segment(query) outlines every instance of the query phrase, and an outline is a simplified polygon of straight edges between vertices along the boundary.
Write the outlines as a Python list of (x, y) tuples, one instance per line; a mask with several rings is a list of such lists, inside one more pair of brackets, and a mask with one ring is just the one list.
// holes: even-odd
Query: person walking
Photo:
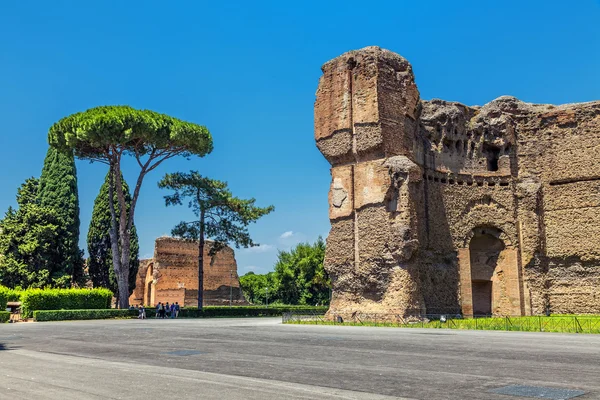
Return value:
[(138, 319), (146, 319), (146, 315), (144, 306), (142, 305), (140, 305), (138, 309)]
[(176, 308), (174, 303), (172, 303), (170, 309), (171, 316), (170, 314), (171, 319), (174, 319), (176, 316)]
[(162, 304), (159, 302), (157, 305), (156, 309), (155, 318), (161, 318), (162, 314)]
[(169, 318), (170, 314), (170, 306), (168, 302), (167, 301), (164, 308), (165, 310), (165, 314), (164, 318)]
[(180, 309), (180, 307), (177, 301), (175, 304), (175, 317), (178, 318)]

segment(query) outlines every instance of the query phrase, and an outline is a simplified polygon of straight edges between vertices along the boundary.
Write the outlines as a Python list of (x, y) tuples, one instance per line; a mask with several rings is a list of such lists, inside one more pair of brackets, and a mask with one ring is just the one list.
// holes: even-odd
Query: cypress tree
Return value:
[[(118, 297), (118, 291), (117, 282), (112, 259), (111, 242), (109, 232), (111, 224), (111, 217), (109, 205), (109, 175), (107, 175), (94, 204), (93, 212), (88, 232), (87, 241), (89, 257), (88, 264), (88, 272), (95, 287), (105, 287), (111, 289)], [(129, 271), (129, 294), (131, 295), (135, 286), (137, 273), (139, 265), (139, 244), (135, 224), (132, 224), (131, 239), (131, 249)], [(122, 189), (126, 202), (128, 211), (131, 204), (131, 197), (128, 186), (122, 176)], [(118, 207), (117, 194), (115, 190), (114, 198), (117, 215), (121, 215)]]
[(82, 252), (79, 247), (80, 222), (79, 215), (79, 202), (77, 186), (77, 175), (73, 153), (61, 152), (50, 146), (46, 156), (39, 183), (38, 201), (40, 206), (50, 208), (56, 211), (60, 222), (57, 240), (53, 247), (54, 251), (49, 261), (48, 268), (53, 276), (63, 276), (71, 281), (64, 285), (71, 283), (83, 284), (83, 259)]

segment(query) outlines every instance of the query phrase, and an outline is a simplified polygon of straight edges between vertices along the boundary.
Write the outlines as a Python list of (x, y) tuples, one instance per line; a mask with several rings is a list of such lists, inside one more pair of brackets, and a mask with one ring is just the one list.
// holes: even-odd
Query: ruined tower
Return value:
[(506, 95), (478, 108), (441, 100), (421, 101), (410, 63), (397, 54), (377, 47), (369, 47), (336, 57), (323, 66), (315, 106), (315, 136), (318, 148), (332, 165), (329, 210), (331, 229), (327, 242), (325, 265), (333, 280), (333, 295), (330, 312), (343, 315), (354, 312), (406, 315), (441, 313), (528, 315), (547, 311), (566, 313), (600, 312), (600, 191), (600, 102), (556, 106), (528, 104)]
[[(191, 307), (196, 307), (198, 303), (198, 242), (170, 237), (161, 237), (156, 239), (155, 244), (154, 257), (150, 259), (140, 260), (140, 266), (136, 279), (136, 287), (129, 300), (131, 305), (155, 305), (160, 302), (178, 303), (182, 306)], [(204, 254), (204, 298), (203, 305), (247, 305), (248, 303), (244, 297), (240, 285), (235, 256), (233, 249), (227, 246), (220, 250), (213, 256), (209, 253), (214, 242), (207, 239)]]

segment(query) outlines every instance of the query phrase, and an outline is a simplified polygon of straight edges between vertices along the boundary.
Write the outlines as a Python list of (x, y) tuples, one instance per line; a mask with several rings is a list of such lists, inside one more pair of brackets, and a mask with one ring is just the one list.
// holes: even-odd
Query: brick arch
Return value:
[(149, 262), (146, 268), (144, 283), (144, 292), (143, 303), (147, 305), (154, 305), (154, 285), (155, 283), (153, 275), (154, 269), (154, 262)]
[(474, 236), (478, 234), (487, 234), (495, 237), (503, 242), (507, 246), (514, 246), (509, 236), (505, 233), (503, 229), (499, 227), (492, 224), (484, 224), (473, 228), (469, 232), (464, 239), (464, 248), (469, 247), (469, 245)]
[(456, 231), (455, 242), (456, 248), (467, 248), (474, 234), (474, 230), (487, 227), (501, 232), (498, 237), (503, 240), (506, 246), (516, 246), (518, 242), (517, 239), (517, 231), (516, 226), (512, 219), (509, 222), (507, 215), (511, 210), (501, 209), (492, 205), (482, 205), (471, 210), (468, 214), (463, 217), (464, 222), (460, 230)]

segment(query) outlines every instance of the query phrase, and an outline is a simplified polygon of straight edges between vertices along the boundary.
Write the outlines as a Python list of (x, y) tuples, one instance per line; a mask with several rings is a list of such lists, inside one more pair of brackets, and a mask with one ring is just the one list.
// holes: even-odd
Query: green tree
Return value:
[(54, 255), (54, 246), (59, 237), (60, 218), (53, 208), (40, 206), (38, 199), (39, 180), (30, 177), (18, 190), (17, 197), (18, 209), (9, 208), (4, 218), (0, 223), (0, 284), (12, 288), (19, 287), (23, 288), (52, 286), (67, 287), (70, 283), (70, 275), (63, 271), (54, 271), (49, 268), (49, 261)]
[(188, 205), (199, 219), (189, 222), (180, 222), (171, 232), (175, 236), (198, 241), (198, 288), (198, 309), (203, 307), (203, 271), (205, 238), (213, 239), (214, 243), (210, 251), (212, 256), (229, 243), (233, 243), (237, 248), (256, 246), (248, 232), (248, 225), (274, 210), (273, 206), (262, 208), (254, 206), (255, 199), (241, 199), (233, 196), (227, 187), (228, 183), (203, 177), (196, 170), (188, 173), (180, 173), (166, 174), (158, 184), (160, 188), (172, 190), (173, 194), (165, 196), (166, 205), (181, 205), (184, 199), (189, 201)]
[(58, 274), (71, 275), (73, 283), (82, 284), (84, 280), (83, 273), (83, 255), (79, 245), (80, 224), (79, 213), (79, 202), (77, 186), (77, 175), (74, 157), (72, 151), (61, 152), (51, 146), (47, 153), (39, 182), (38, 198), (40, 206), (54, 209), (59, 219), (59, 226), (57, 239), (52, 246), (52, 253), (49, 262), (48, 269)]
[[(73, 151), (76, 157), (106, 164), (109, 168), (109, 207), (111, 215), (111, 226), (110, 233), (113, 264), (118, 286), (120, 308), (128, 308), (129, 276), (129, 264), (131, 253), (131, 241), (135, 210), (144, 177), (167, 159), (177, 156), (189, 157), (193, 155), (203, 156), (212, 151), (212, 137), (205, 127), (147, 110), (138, 110), (128, 106), (102, 106), (68, 116), (55, 123), (49, 130), (48, 138), (51, 145), (62, 151)], [(122, 188), (122, 178), (121, 164), (123, 157), (132, 156), (140, 167), (128, 213), (123, 212), (117, 215), (117, 205), (122, 211), (127, 209), (124, 193), (120, 190), (115, 190), (118, 203), (114, 201), (114, 188)]]
[[(89, 227), (87, 239), (87, 243), (89, 256), (88, 263), (88, 273), (95, 287), (103, 287), (108, 288), (119, 296), (117, 281), (114, 270), (112, 259), (110, 235), (111, 221), (110, 209), (108, 200), (110, 176), (107, 174), (104, 184), (101, 187), (98, 195), (95, 200), (92, 216)], [(129, 267), (129, 296), (135, 288), (135, 281), (139, 266), (139, 243), (135, 225), (133, 223), (131, 237), (131, 249)], [(128, 213), (130, 209), (131, 199), (129, 188), (123, 177), (122, 179), (122, 191), (125, 197)], [(116, 193), (114, 193), (114, 200), (116, 207), (117, 218), (120, 218), (120, 209), (117, 198)]]
[(280, 301), (275, 280), (274, 272), (270, 272), (266, 274), (256, 274), (253, 272), (248, 272), (248, 273), (240, 277), (240, 285), (246, 299), (253, 304), (268, 304)]
[(283, 303), (290, 304), (312, 305), (321, 304), (328, 304), (330, 295), (331, 282), (323, 266), (325, 250), (325, 243), (320, 236), (314, 244), (304, 243), (299, 244), (290, 251), (280, 251), (278, 255), (278, 259), (275, 266), (275, 278), (277, 282), (277, 296)]

